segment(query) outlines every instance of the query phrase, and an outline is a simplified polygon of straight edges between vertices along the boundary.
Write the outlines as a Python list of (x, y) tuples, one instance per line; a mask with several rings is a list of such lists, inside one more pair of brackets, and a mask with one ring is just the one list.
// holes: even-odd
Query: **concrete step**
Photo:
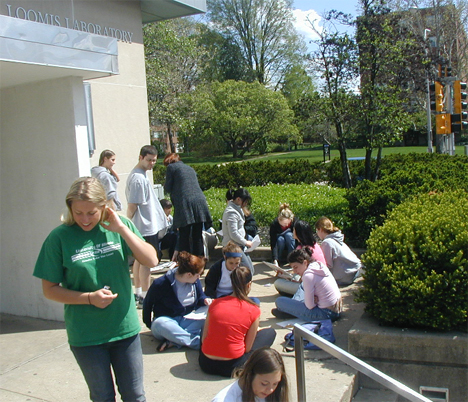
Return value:
[(398, 395), (394, 392), (387, 389), (378, 389), (364, 388), (360, 388), (356, 394), (352, 399), (352, 402), (396, 402)]

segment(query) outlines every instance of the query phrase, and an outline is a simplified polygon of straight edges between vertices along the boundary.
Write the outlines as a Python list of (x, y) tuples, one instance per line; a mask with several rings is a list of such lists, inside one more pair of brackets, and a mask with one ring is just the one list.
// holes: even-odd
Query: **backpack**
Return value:
[[(330, 319), (320, 320), (309, 322), (302, 325), (305, 329), (315, 333), (331, 343), (335, 343), (336, 339), (333, 333), (333, 325)], [(285, 335), (285, 339), (286, 343), (283, 349), (287, 352), (292, 352), (294, 349), (294, 330)], [(320, 350), (320, 348), (309, 341), (304, 340), (304, 349), (309, 350)]]

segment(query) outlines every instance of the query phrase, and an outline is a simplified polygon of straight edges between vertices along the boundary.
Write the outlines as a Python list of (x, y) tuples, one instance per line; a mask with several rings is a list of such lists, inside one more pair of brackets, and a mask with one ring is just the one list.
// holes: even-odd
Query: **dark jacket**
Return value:
[(210, 214), (205, 196), (199, 185), (195, 170), (191, 167), (180, 161), (168, 165), (166, 172), (166, 179), (164, 187), (166, 193), (170, 193), (170, 197), (174, 207), (174, 216), (173, 225), (174, 229), (198, 223), (207, 222), (211, 223), (212, 219)]
[(207, 298), (202, 289), (201, 283), (199, 279), (194, 283), (196, 294), (196, 302), (192, 305), (185, 307), (180, 303), (174, 290), (175, 275), (177, 268), (168, 271), (165, 275), (154, 280), (148, 291), (143, 304), (143, 321), (147, 327), (151, 329), (151, 324), (154, 319), (161, 316), (174, 317), (186, 315), (195, 309), (204, 305), (204, 300)]
[(252, 213), (251, 212), (249, 216), (245, 215), (245, 220), (244, 227), (246, 234), (246, 236), (249, 235), (253, 238), (257, 235), (258, 230), (258, 226), (254, 217)]
[(206, 296), (212, 298), (216, 298), (216, 290), (221, 279), (222, 275), (222, 264), (225, 259), (221, 259), (213, 264), (210, 268), (205, 278), (205, 292)]
[[(289, 231), (292, 232), (295, 223), (295, 219), (293, 219), (289, 228), (285, 230), (284, 231), (279, 223), (278, 218), (276, 218), (270, 226), (270, 244), (272, 252), (272, 259), (274, 260), (278, 260), (280, 256), (276, 255), (277, 251), (275, 246), (276, 246), (278, 236), (284, 234)], [(296, 244), (297, 246), (297, 241)]]

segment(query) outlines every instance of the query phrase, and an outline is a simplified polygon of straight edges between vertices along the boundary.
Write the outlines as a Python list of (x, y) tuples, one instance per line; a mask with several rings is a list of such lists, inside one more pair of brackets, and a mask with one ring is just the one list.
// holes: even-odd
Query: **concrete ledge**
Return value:
[[(354, 355), (415, 390), (419, 392), (419, 385), (449, 388), (451, 402), (466, 402), (468, 398), (468, 334), (456, 331), (441, 333), (433, 331), (429, 331), (379, 326), (377, 321), (365, 313), (354, 325), (348, 334), (349, 352)], [(364, 376), (360, 376), (360, 386), (379, 388), (380, 386)]]

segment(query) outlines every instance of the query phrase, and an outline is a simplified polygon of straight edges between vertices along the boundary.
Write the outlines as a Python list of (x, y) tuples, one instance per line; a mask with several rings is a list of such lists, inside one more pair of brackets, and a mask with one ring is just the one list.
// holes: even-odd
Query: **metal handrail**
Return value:
[(413, 402), (433, 402), (425, 397), (403, 384), (366, 363), (358, 358), (329, 342), (298, 324), (294, 324), (295, 351), (297, 379), (297, 389), (298, 401), (306, 402), (305, 374), (304, 361), (304, 339), (310, 341), (314, 344), (334, 357), (340, 360), (391, 390)]

